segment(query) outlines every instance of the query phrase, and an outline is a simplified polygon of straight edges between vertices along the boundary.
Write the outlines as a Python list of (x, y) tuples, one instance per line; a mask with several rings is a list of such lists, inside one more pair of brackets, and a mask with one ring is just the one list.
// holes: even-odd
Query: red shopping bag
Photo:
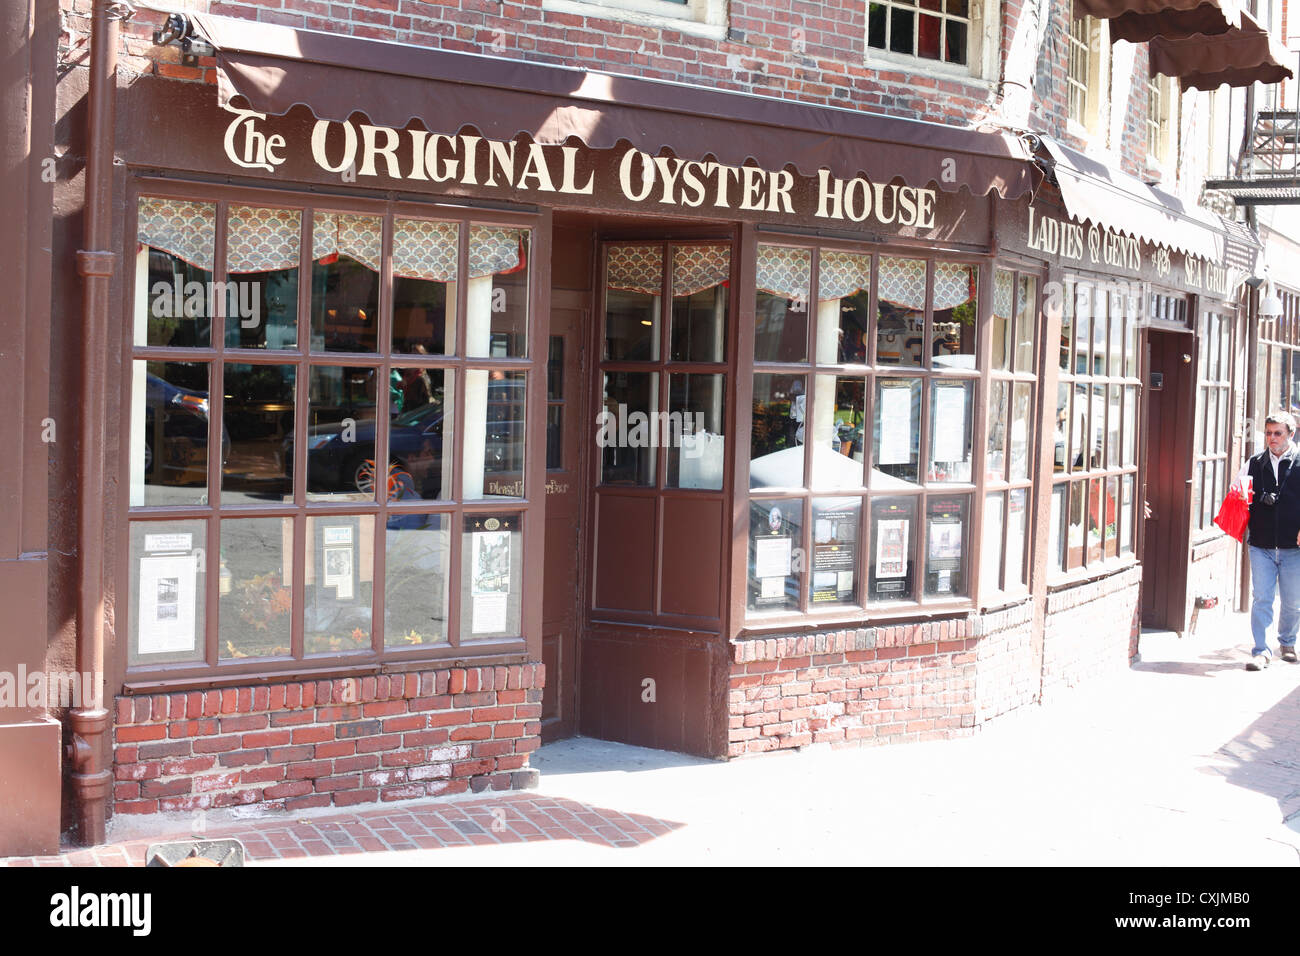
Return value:
[(1251, 479), (1247, 478), (1244, 483), (1233, 482), (1214, 520), (1215, 524), (1238, 541), (1243, 541), (1249, 517), (1249, 507), (1252, 497)]

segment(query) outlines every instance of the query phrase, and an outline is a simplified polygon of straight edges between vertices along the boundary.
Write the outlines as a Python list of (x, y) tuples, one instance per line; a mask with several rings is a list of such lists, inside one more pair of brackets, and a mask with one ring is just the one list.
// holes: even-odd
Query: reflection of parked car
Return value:
[[(209, 419), (209, 397), (207, 392), (177, 386), (153, 374), (146, 376), (144, 463), (145, 479), (152, 484), (161, 483), (165, 478), (179, 482), (202, 482), (206, 480), (207, 442)], [(223, 460), (228, 452), (230, 438), (223, 428), (222, 441)]]
[[(405, 497), (403, 472), (408, 474), (415, 493), (424, 498), (450, 497), (451, 489), (443, 490), (442, 476), (444, 427), (444, 403), (436, 401), (397, 415), (389, 423), (390, 488), (397, 474), (396, 497)], [(374, 492), (375, 421), (359, 421), (347, 426), (342, 423), (315, 426), (308, 431), (308, 483), (313, 490)], [(524, 380), (503, 380), (489, 383), (486, 425), (485, 471), (490, 474), (521, 470), (524, 432)], [(287, 452), (292, 455), (292, 442), (287, 442)]]

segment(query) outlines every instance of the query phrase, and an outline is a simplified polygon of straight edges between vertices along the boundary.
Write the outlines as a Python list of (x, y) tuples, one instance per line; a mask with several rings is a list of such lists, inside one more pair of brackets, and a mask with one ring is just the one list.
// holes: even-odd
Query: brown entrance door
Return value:
[(582, 480), (585, 471), (580, 457), (586, 452), (579, 439), (585, 419), (581, 407), (585, 394), (582, 379), (583, 331), (586, 327), (588, 293), (552, 289), (547, 378), (547, 444), (546, 529), (543, 608), (543, 660), (546, 670), (541, 732), (543, 743), (575, 734), (577, 724), (576, 691), (581, 544)]
[(1146, 331), (1148, 350), (1146, 401), (1145, 499), (1151, 513), (1145, 520), (1142, 549), (1142, 624), (1147, 627), (1184, 632), (1187, 626), (1187, 589), (1195, 397), (1196, 341), (1192, 333), (1151, 329)]

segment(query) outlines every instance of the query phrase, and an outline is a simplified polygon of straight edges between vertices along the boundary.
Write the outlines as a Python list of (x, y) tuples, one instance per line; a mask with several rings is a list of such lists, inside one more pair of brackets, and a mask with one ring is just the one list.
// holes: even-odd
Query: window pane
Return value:
[(1085, 499), (1087, 488), (1087, 480), (1070, 483), (1069, 510), (1067, 520), (1067, 557), (1069, 570), (1083, 566), (1086, 529)]
[[(404, 391), (403, 411), (389, 420), (389, 459), (388, 500), (398, 500), (410, 498), (449, 499), (453, 496), (449, 450), (453, 446), (454, 422), (454, 370), (416, 368), (404, 369), (394, 369)], [(358, 482), (354, 457), (353, 486), (369, 493), (364, 474)], [(373, 444), (368, 456), (373, 464)]]
[(130, 461), (131, 506), (205, 504), (208, 498), (207, 485), (209, 419), (209, 363), (149, 362), (134, 361)]
[(871, 528), (872, 540), (869, 571), (869, 600), (874, 603), (915, 598), (913, 568), (917, 498), (874, 498), (871, 503)]
[(1091, 367), (1090, 374), (1101, 376), (1107, 374), (1107, 358), (1106, 345), (1109, 326), (1108, 321), (1110, 297), (1104, 289), (1096, 289), (1093, 294), (1094, 311), (1092, 329), (1091, 356)]
[(863, 487), (863, 427), (865, 419), (865, 380), (858, 378), (837, 378), (831, 375), (819, 375), (814, 377), (814, 441), (812, 483), (814, 488), (826, 490)]
[(926, 264), (925, 260), (880, 257), (877, 281), (878, 313), (877, 334), (877, 362), (882, 365), (921, 366), (926, 292)]
[(1033, 386), (1027, 383), (1016, 383), (1013, 389), (1013, 402), (1010, 441), (1010, 476), (1013, 480), (1017, 478), (1027, 478), (1030, 473), (1030, 463), (1033, 429)]
[(927, 596), (949, 597), (966, 594), (966, 519), (970, 500), (968, 496), (940, 496), (929, 498), (926, 504), (926, 525), (927, 549), (925, 592)]
[(927, 478), (928, 482), (971, 482), (973, 400), (974, 386), (972, 382), (957, 382), (937, 380), (932, 382), (930, 401), (930, 457)]
[(945, 60), (951, 63), (966, 65), (968, 61), (967, 47), (968, 43), (968, 24), (950, 19), (946, 21)]
[(460, 606), (460, 629), (462, 642), (519, 636), (522, 632), (521, 616), (523, 547), (519, 514), (464, 515), (462, 538), (462, 560)]
[(1068, 373), (1072, 371), (1072, 365), (1070, 359), (1074, 333), (1074, 321), (1076, 298), (1074, 282), (1065, 282), (1061, 306), (1062, 312), (1062, 319), (1059, 362), (1059, 368)]
[(317, 351), (375, 352), (378, 344), (380, 254), (382, 247), (382, 218), (319, 212), (314, 215), (311, 298), (311, 350)]
[(1121, 479), (1121, 489), (1122, 495), (1120, 512), (1119, 549), (1121, 554), (1133, 552), (1134, 546), (1134, 476), (1125, 474)]
[(526, 373), (521, 371), (492, 371), (471, 369), (465, 372), (465, 427), (462, 447), (463, 463), (464, 498), (468, 500), (489, 497), (521, 497), (525, 494), (524, 480), (526, 389)]
[(219, 656), (223, 659), (250, 657), (286, 657), (290, 655), (293, 610), (292, 569), (294, 518), (222, 519), (220, 527), (219, 607)]
[(811, 277), (811, 250), (761, 245), (758, 247), (755, 346), (755, 362), (804, 362), (808, 356), (808, 307)]
[(130, 620), (128, 665), (153, 665), (176, 662), (204, 661), (206, 648), (205, 605), (206, 570), (203, 558), (206, 548), (206, 523), (202, 521), (169, 521), (165, 522), (130, 522), (130, 602), (126, 612)]
[(1119, 490), (1119, 476), (1112, 476), (1105, 479), (1105, 498), (1104, 502), (1105, 510), (1102, 518), (1105, 541), (1105, 555), (1115, 557), (1118, 553), (1117, 543)]
[(1058, 473), (1066, 471), (1070, 463), (1068, 450), (1072, 419), (1071, 412), (1071, 397), (1072, 389), (1069, 384), (1061, 383), (1057, 388), (1056, 416), (1055, 420), (1053, 470)]
[(992, 324), (992, 367), (997, 370), (1010, 370), (1010, 349), (1011, 327), (1013, 315), (1013, 290), (1014, 276), (1011, 272), (999, 269), (995, 271), (995, 282)]
[(890, 11), (891, 24), (890, 37), (890, 51), (913, 55), (914, 23), (915, 15), (913, 11), (892, 7)]
[(1066, 502), (1069, 488), (1068, 484), (1058, 484), (1052, 488), (1051, 513), (1049, 528), (1049, 547), (1048, 556), (1050, 570), (1064, 571), (1066, 566), (1066, 538), (1064, 527), (1067, 514)]
[(932, 353), (934, 367), (975, 369), (975, 346), (977, 295), (977, 270), (974, 266), (940, 262), (935, 264)]
[(1108, 468), (1118, 467), (1120, 455), (1121, 415), (1121, 388), (1113, 385), (1106, 388), (1108, 411), (1106, 449), (1106, 462)]
[(1034, 350), (1037, 322), (1037, 305), (1036, 282), (1032, 277), (1022, 275), (1019, 279), (1017, 302), (1016, 340), (1014, 370), (1020, 372), (1034, 372)]
[(547, 435), (546, 466), (548, 470), (559, 470), (564, 468), (563, 455), (563, 415), (564, 409), (562, 405), (547, 405)]
[(296, 368), (289, 365), (258, 365), (231, 363), (224, 366), (224, 423), (223, 446), (228, 444), (222, 479), (222, 503), (279, 503), (292, 500), (292, 441), (294, 424)]
[(802, 541), (802, 500), (755, 500), (751, 502), (748, 562), (748, 591), (747, 606), (749, 610), (797, 610), (799, 606), (799, 568), (795, 558)]
[(527, 355), (527, 331), (529, 304), (529, 230), (503, 227), (471, 226), (470, 231), (469, 260), (469, 277), (467, 290), (466, 355), (478, 357), (522, 357)]
[(726, 360), (726, 343), (729, 303), (730, 247), (723, 245), (674, 247), (673, 252), (673, 305), (671, 335), (671, 359), (677, 361), (722, 362)]
[(802, 487), (804, 482), (805, 398), (805, 378), (801, 376), (755, 374), (754, 379), (751, 442), (750, 487)]
[(231, 205), (228, 211), (226, 263), (228, 284), (224, 342), (227, 348), (293, 349), (297, 343), (297, 305), (301, 235), (301, 211)]
[(1116, 292), (1111, 298), (1111, 317), (1108, 342), (1109, 356), (1107, 367), (1107, 375), (1118, 377), (1124, 375), (1124, 329), (1127, 312), (1127, 298)]
[[(917, 55), (924, 58), (933, 59), (940, 59), (941, 53), (942, 17), (923, 15), (919, 18), (918, 31)], [(926, 5), (923, 0), (922, 6)]]
[(838, 252), (822, 252), (820, 258), (816, 361), (823, 364), (861, 364), (867, 361), (867, 345), (866, 338), (869, 321), (871, 270), (871, 256)]
[(413, 515), (389, 516), (386, 527), (384, 630), (385, 646), (402, 647), (446, 642), (448, 636), (450, 515)]
[(454, 223), (399, 218), (394, 221), (393, 252), (393, 351), (438, 355), (455, 353), (455, 338), (459, 240), (459, 226)]
[(812, 503), (813, 511), (813, 555), (810, 605), (823, 606), (835, 604), (856, 604), (860, 600), (857, 577), (859, 532), (862, 501), (857, 498), (814, 498)]
[(868, 19), (868, 45), (873, 48), (884, 49), (886, 44), (886, 24), (887, 8), (885, 4), (873, 2), (869, 4)]
[(606, 291), (605, 346), (606, 358), (617, 361), (643, 361), (659, 359), (659, 327), (662, 292), (663, 249), (659, 246), (611, 246), (608, 250), (606, 269)]
[(919, 457), (921, 386), (920, 379), (882, 379), (877, 379), (873, 420), (873, 440), (871, 486), (877, 488), (886, 488), (919, 483), (918, 467)]
[(1207, 402), (1207, 389), (1203, 386), (1196, 388), (1195, 407), (1193, 424), (1195, 439), (1195, 453), (1202, 456), (1205, 452), (1205, 435), (1207, 428), (1206, 418), (1207, 414), (1206, 406)]
[(993, 595), (1001, 591), (1003, 517), (1005, 497), (1003, 493), (986, 495), (981, 542), (980, 564), (981, 592), (986, 596)]
[(603, 409), (598, 418), (597, 443), (602, 450), (601, 482), (608, 484), (652, 486), (656, 483), (656, 445), (650, 441), (650, 413), (658, 411), (658, 375), (649, 373), (606, 372), (604, 376)]
[(1191, 496), (1191, 510), (1192, 528), (1197, 529), (1202, 528), (1202, 497), (1205, 475), (1205, 463), (1197, 462), (1193, 468), (1193, 477), (1190, 490)]
[[(313, 367), (310, 371), (307, 444), (308, 466), (308, 489), (312, 500), (373, 500), (375, 493), (375, 464), (374, 460), (377, 369), (370, 368)], [(292, 438), (286, 444), (292, 454)]]
[(725, 463), (725, 376), (721, 374), (670, 375), (668, 434), (661, 437), (668, 449), (666, 487), (694, 488), (718, 490), (722, 489)]
[(304, 648), (306, 655), (371, 650), (371, 635), (373, 578), (374, 515), (308, 517), (306, 531)]
[(1074, 355), (1074, 373), (1082, 375), (1092, 374), (1090, 353), (1093, 318), (1093, 288), (1091, 282), (1079, 281), (1075, 288)]
[(215, 204), (154, 197), (140, 197), (137, 206), (137, 239), (139, 247), (135, 264), (135, 323), (133, 344), (140, 346), (211, 347), (212, 278), (216, 211)]
[(1009, 494), (1008, 527), (1006, 551), (1007, 585), (1008, 589), (1025, 586), (1025, 549), (1027, 537), (1028, 515), (1028, 490), (1023, 488), (1012, 490)]
[(1136, 461), (1135, 451), (1136, 449), (1137, 389), (1131, 385), (1124, 388), (1124, 427), (1123, 454), (1121, 458), (1121, 464), (1126, 467), (1134, 465)]
[(986, 464), (986, 475), (989, 480), (1000, 481), (1005, 480), (1007, 432), (1010, 419), (1009, 401), (1010, 382), (994, 380), (990, 385), (991, 393), (988, 418), (988, 438)]
[(1125, 326), (1125, 370), (1124, 374), (1128, 377), (1136, 377), (1138, 373), (1138, 327), (1135, 317), (1130, 317)]
[(1088, 531), (1086, 560), (1089, 565), (1099, 562), (1102, 555), (1102, 533), (1104, 526), (1104, 488), (1102, 479), (1094, 479), (1088, 483)]

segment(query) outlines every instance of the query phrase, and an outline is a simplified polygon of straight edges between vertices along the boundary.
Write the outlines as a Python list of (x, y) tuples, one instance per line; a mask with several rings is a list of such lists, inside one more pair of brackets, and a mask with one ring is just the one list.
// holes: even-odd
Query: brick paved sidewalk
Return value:
[(638, 846), (678, 828), (681, 824), (584, 804), (578, 801), (535, 794), (517, 793), (471, 799), (412, 802), (353, 812), (336, 812), (298, 819), (290, 815), (213, 828), (198, 835), (182, 830), (85, 849), (69, 849), (57, 856), (0, 859), (0, 866), (143, 866), (149, 845), (193, 839), (238, 839), (243, 843), (249, 863), (312, 857), (450, 847), (573, 840), (612, 848)]

